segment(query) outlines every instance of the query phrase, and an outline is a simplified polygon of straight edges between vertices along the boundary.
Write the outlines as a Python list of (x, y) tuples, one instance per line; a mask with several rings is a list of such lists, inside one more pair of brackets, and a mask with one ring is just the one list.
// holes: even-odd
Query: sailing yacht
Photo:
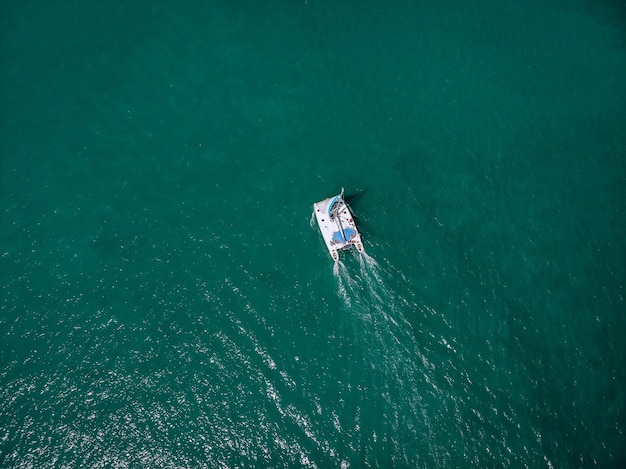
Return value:
[(341, 193), (333, 197), (328, 198), (313, 204), (314, 212), (322, 236), (331, 256), (336, 263), (339, 259), (339, 251), (346, 249), (356, 248), (358, 252), (364, 252), (363, 244), (352, 213), (349, 207), (344, 200), (344, 191), (342, 187)]

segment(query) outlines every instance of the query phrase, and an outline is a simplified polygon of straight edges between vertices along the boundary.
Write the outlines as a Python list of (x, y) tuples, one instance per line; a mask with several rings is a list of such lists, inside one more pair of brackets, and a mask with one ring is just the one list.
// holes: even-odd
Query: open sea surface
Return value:
[[(490, 0), (332, 2), (327, 0), (126, 2), (21, 0), (0, 5), (0, 468), (456, 468), (617, 468), (626, 466), (626, 9), (624, 1)], [(367, 254), (347, 253), (334, 265), (311, 218), (312, 204), (344, 188), (360, 226)]]

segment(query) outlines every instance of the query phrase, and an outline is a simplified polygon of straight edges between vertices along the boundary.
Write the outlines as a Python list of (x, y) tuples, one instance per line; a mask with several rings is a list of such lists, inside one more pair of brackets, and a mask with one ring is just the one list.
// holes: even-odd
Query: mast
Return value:
[(343, 199), (344, 193), (344, 189), (343, 186), (341, 192), (338, 197), (337, 202), (336, 216), (337, 224), (339, 227), (341, 236), (344, 242), (348, 241), (345, 237), (344, 233), (344, 229), (341, 222), (341, 219), (339, 211), (340, 204), (343, 203), (345, 206), (345, 203)]

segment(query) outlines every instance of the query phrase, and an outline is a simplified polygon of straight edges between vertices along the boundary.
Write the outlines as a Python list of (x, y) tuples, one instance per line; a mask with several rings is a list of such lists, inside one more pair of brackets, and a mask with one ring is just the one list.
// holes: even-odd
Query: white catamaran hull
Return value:
[(352, 213), (343, 199), (343, 189), (340, 195), (334, 196), (313, 204), (314, 211), (319, 228), (330, 254), (334, 261), (339, 261), (339, 250), (355, 247), (358, 252), (364, 252), (363, 244)]

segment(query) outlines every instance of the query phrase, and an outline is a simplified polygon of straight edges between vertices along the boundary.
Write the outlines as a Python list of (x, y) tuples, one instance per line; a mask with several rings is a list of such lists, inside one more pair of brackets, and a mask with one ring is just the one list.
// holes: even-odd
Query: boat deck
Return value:
[[(325, 243), (332, 257), (335, 261), (339, 260), (339, 250), (355, 247), (359, 253), (364, 251), (360, 234), (349, 208), (343, 200), (337, 200), (339, 196), (329, 198), (314, 204), (314, 212)], [(338, 209), (333, 212), (333, 217), (330, 213), (331, 209), (335, 203), (340, 203)]]

